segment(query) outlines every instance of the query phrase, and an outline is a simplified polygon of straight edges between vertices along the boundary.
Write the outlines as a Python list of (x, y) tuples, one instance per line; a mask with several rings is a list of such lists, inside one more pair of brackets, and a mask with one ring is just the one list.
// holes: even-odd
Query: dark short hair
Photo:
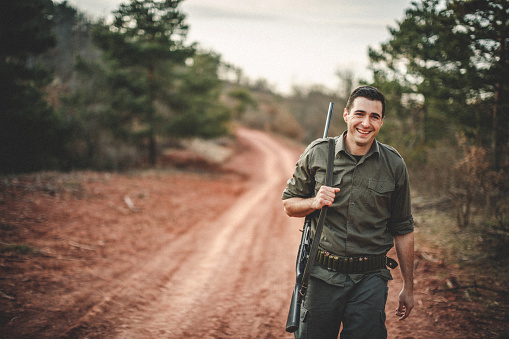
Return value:
[(382, 104), (382, 119), (385, 115), (385, 99), (383, 94), (377, 89), (373, 87), (369, 86), (362, 86), (355, 89), (351, 94), (346, 105), (346, 109), (349, 113), (353, 106), (354, 100), (359, 97), (363, 97), (370, 100), (376, 101), (380, 101)]

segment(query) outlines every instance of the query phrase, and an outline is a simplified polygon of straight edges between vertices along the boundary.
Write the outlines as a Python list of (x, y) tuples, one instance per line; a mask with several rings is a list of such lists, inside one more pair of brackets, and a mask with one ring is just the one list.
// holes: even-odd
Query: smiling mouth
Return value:
[(357, 130), (360, 134), (367, 135), (371, 133), (371, 131), (365, 131), (358, 129)]

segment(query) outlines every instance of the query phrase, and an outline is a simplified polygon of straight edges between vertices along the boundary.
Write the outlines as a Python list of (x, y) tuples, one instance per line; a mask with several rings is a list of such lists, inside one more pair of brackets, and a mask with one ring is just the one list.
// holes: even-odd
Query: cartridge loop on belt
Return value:
[(343, 273), (362, 273), (386, 267), (388, 258), (384, 255), (372, 256), (348, 257), (342, 257), (319, 248), (314, 262), (331, 271)]

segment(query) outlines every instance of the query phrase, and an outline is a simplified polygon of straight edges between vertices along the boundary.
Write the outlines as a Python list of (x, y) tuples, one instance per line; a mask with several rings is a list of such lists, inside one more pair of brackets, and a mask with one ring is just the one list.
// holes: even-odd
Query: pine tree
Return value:
[(51, 0), (34, 0), (30, 1), (3, 1), (0, 6), (0, 80), (0, 147), (0, 172), (6, 173), (31, 171), (47, 168), (58, 168), (64, 155), (64, 143), (65, 131), (63, 121), (59, 115), (45, 101), (42, 89), (51, 79), (49, 73), (37, 64), (35, 57), (54, 45), (54, 38), (51, 32), (53, 4)]
[(185, 66), (185, 60), (194, 54), (193, 48), (185, 45), (185, 40), (188, 28), (185, 22), (185, 16), (179, 9), (180, 0), (133, 0), (129, 3), (121, 5), (119, 10), (115, 12), (115, 18), (112, 26), (102, 25), (95, 33), (94, 38), (96, 42), (103, 50), (110, 63), (111, 71), (111, 84), (116, 94), (114, 98), (114, 108), (119, 118), (141, 138), (147, 141), (150, 163), (155, 165), (157, 153), (156, 136), (164, 133), (164, 114), (158, 107), (161, 102), (166, 109), (179, 109), (176, 105), (175, 85), (176, 77), (171, 71)]

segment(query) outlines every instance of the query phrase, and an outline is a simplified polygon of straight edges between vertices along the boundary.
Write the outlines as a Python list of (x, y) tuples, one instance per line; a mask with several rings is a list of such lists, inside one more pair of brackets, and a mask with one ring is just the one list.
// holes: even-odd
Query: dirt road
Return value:
[[(103, 300), (84, 316), (81, 321), (94, 324), (107, 321), (115, 323), (114, 336), (118, 338), (153, 338), (157, 337), (180, 338), (281, 338), (285, 336), (281, 326), (281, 320), (287, 307), (291, 281), (298, 224), (282, 215), (280, 192), (293, 167), (295, 155), (262, 133), (241, 129), (240, 137), (251, 143), (257, 155), (249, 165), (254, 169), (252, 179), (244, 193), (230, 206), (221, 212), (217, 218), (199, 221), (191, 230), (180, 235), (138, 267), (127, 279), (103, 296)], [(112, 301), (127, 299), (130, 307), (122, 303), (117, 307), (111, 307)], [(209, 195), (206, 199), (215, 199)]]
[[(61, 179), (59, 175), (47, 174), (32, 177), (5, 178), (2, 182), (0, 211), (3, 243), (22, 243), (38, 250), (36, 255), (20, 251), (4, 252), (0, 258), (0, 337), (11, 338), (35, 337), (100, 338), (293, 338), (284, 329), (294, 278), (294, 267), (302, 220), (289, 218), (283, 213), (280, 196), (301, 150), (287, 146), (265, 133), (240, 128), (238, 134), (241, 150), (225, 167), (227, 174), (214, 174), (145, 172), (131, 175), (83, 173)], [(464, 323), (439, 320), (430, 308), (434, 298), (416, 285), (416, 309), (408, 320), (399, 323), (394, 315), (401, 280), (397, 270), (391, 283), (386, 315), (390, 338), (468, 338), (468, 328), (462, 328)], [(416, 277), (417, 282), (422, 284), (424, 278)]]

